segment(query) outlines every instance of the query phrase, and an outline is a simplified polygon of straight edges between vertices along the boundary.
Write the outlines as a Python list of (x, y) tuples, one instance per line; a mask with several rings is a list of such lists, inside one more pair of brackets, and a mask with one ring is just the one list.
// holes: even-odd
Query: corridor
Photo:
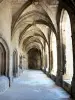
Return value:
[(69, 100), (69, 95), (61, 88), (55, 85), (56, 84), (41, 71), (37, 70), (26, 70), (17, 78), (15, 78), (13, 84), (12, 82), (12, 86), (5, 92), (6, 93), (0, 94), (0, 100)]

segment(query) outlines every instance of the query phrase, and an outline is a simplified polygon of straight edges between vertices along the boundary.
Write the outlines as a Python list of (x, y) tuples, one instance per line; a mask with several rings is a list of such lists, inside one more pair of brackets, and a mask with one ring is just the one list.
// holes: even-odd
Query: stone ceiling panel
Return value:
[[(12, 14), (15, 14), (21, 7), (26, 1), (29, 1), (27, 0), (11, 0), (12, 6)], [(48, 4), (49, 5), (57, 5), (58, 4), (58, 0), (35, 0), (39, 2), (44, 2)], [(36, 3), (35, 2), (35, 4), (36, 4)]]

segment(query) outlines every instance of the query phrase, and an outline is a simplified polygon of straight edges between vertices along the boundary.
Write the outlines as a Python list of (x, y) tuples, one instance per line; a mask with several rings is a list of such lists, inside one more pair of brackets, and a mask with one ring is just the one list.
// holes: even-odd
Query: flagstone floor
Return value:
[(61, 88), (55, 85), (56, 84), (41, 71), (33, 70), (28, 70), (24, 71), (18, 78), (15, 78), (13, 83), (11, 87), (4, 93), (0, 95), (0, 100), (69, 100), (69, 96), (70, 97), (68, 93), (67, 93)]

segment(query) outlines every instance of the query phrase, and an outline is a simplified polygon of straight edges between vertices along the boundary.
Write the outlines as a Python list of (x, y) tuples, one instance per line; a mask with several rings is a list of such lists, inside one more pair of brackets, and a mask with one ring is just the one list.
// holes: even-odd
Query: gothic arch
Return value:
[[(71, 27), (70, 18), (68, 13), (67, 10), (63, 9), (62, 9), (61, 13), (60, 22), (60, 33), (61, 45), (62, 59), (63, 75), (64, 73), (64, 76), (65, 74), (64, 79), (71, 79), (72, 81), (73, 71), (73, 53), (72, 50), (73, 52), (72, 47), (72, 42), (71, 33), (72, 35), (71, 31)], [(70, 57), (70, 61), (69, 59)]]
[[(43, 49), (43, 44), (42, 43), (38, 37), (31, 36), (31, 37), (26, 38), (23, 42), (24, 47), (28, 46), (28, 44), (33, 43), (35, 42), (40, 44), (42, 47)], [(29, 42), (29, 40), (30, 40), (30, 41)]]
[[(26, 30), (24, 30), (21, 34), (20, 32), (19, 39), (19, 43), (21, 43), (21, 41), (27, 36), (25, 35), (30, 35), (28, 34), (32, 35), (37, 36), (35, 35), (42, 37), (47, 43), (48, 44), (47, 38), (46, 37), (42, 31), (37, 27), (36, 26), (36, 31), (34, 28), (32, 31), (32, 29), (28, 31), (27, 30), (29, 27), (29, 25), (28, 24)], [(35, 34), (34, 32), (35, 30)], [(31, 26), (30, 25), (30, 27), (31, 27)]]
[[(55, 34), (56, 34), (56, 30), (54, 25), (52, 21), (48, 15), (41, 14), (40, 12), (34, 11), (32, 12), (32, 11), (26, 13), (25, 16), (23, 15), (20, 19), (18, 19), (18, 21), (16, 22), (15, 26), (12, 32), (12, 38), (15, 33), (15, 32), (18, 28), (20, 28), (22, 25), (26, 24), (27, 22), (30, 21), (30, 24), (32, 24), (32, 25), (29, 25), (29, 26), (27, 25), (27, 28), (26, 29), (27, 29), (30, 27), (35, 23), (35, 24), (42, 24), (48, 26), (52, 31), (54, 31)], [(33, 18), (35, 18), (33, 19)], [(31, 20), (32, 19), (32, 20)], [(35, 20), (34, 19), (35, 19)], [(25, 29), (24, 29), (25, 30)]]
[[(29, 50), (28, 53), (28, 68), (31, 69), (40, 69), (41, 67), (41, 51), (35, 48), (33, 48)], [(33, 55), (34, 55), (34, 56), (33, 57)]]
[(1, 75), (9, 76), (9, 49), (7, 44), (5, 40), (1, 37), (0, 38), (0, 55), (1, 53), (0, 57), (3, 57), (0, 59), (3, 59), (3, 62), (0, 62), (1, 64), (4, 68), (3, 67), (3, 72), (1, 72), (2, 74)]

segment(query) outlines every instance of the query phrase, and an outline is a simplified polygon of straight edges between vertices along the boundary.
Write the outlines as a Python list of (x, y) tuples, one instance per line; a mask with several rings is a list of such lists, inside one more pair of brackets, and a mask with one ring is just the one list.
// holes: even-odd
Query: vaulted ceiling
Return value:
[(22, 49), (30, 48), (35, 47), (36, 49), (36, 46), (39, 50), (40, 47), (43, 48), (44, 44), (43, 40), (44, 41), (48, 44), (46, 45), (50, 45), (48, 43), (48, 38), (47, 36), (49, 32), (49, 30), (52, 30), (56, 35), (56, 30), (55, 21), (56, 13), (58, 4), (58, 0), (12, 0), (12, 35), (11, 33), (12, 37), (13, 38), (14, 38), (14, 34), (16, 34), (16, 31), (19, 30), (19, 38), (18, 36), (19, 40), (18, 38), (19, 42), (19, 45), (22, 46)]
[[(29, 0), (10, 0), (12, 1), (12, 14), (14, 15), (23, 5), (24, 4)], [(58, 0), (30, 0), (31, 1), (35, 2), (34, 1), (46, 3), (49, 5), (57, 5), (58, 4)]]

